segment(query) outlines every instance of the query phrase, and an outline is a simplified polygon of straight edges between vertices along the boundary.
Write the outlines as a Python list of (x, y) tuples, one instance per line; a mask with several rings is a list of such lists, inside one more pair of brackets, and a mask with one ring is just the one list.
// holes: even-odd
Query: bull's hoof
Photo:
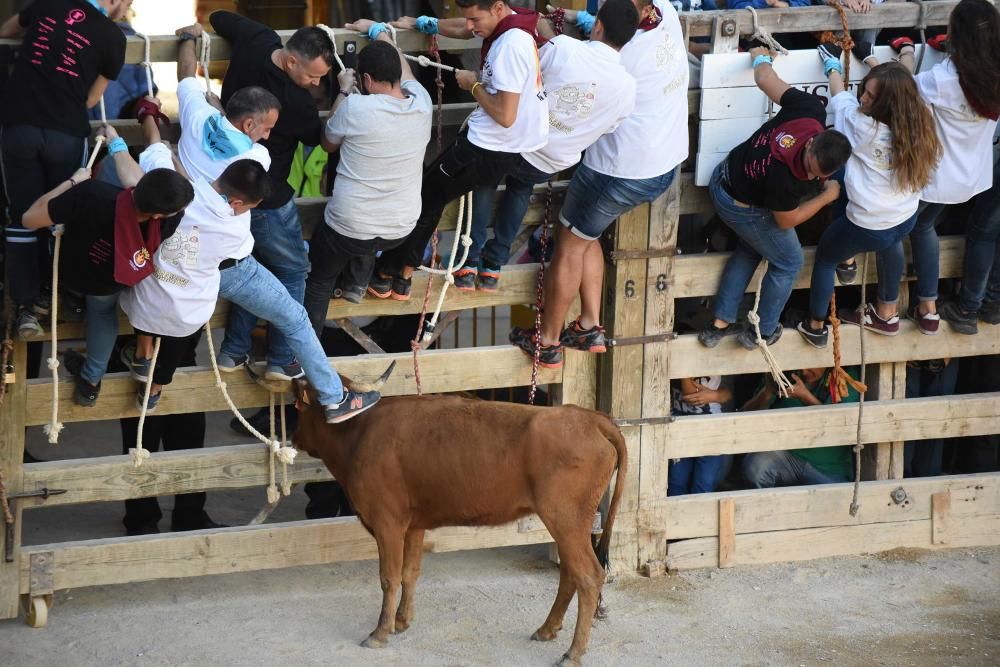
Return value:
[(553, 630), (549, 630), (544, 627), (541, 627), (532, 634), (531, 639), (537, 641), (552, 641), (557, 637), (558, 629)]
[(400, 617), (396, 617), (394, 628), (394, 634), (400, 634), (406, 631), (410, 626), (410, 621)]
[(378, 639), (373, 634), (364, 640), (361, 644), (362, 647), (373, 649), (383, 648), (388, 644), (387, 640), (383, 639)]
[(609, 609), (607, 605), (603, 601), (599, 601), (599, 602), (595, 610), (595, 619), (602, 621), (607, 619), (609, 615)]
[(557, 664), (558, 667), (580, 667), (582, 663), (580, 659), (570, 657), (568, 653), (563, 655), (561, 660)]

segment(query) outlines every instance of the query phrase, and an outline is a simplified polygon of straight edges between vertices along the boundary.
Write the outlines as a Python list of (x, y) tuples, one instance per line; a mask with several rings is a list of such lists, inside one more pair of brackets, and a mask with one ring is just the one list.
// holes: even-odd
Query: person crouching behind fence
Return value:
[(359, 54), (357, 77), (363, 94), (352, 94), (355, 84), (355, 72), (349, 69), (338, 74), (340, 89), (322, 139), (322, 145), (328, 152), (341, 151), (332, 194), (324, 213), (324, 223), (318, 226), (310, 244), (310, 261), (312, 268), (307, 280), (304, 304), (317, 335), (322, 335), (327, 309), (339, 279), (344, 273), (344, 299), (359, 304), (364, 297), (374, 266), (376, 253), (391, 249), (403, 243), (414, 227), (419, 214), (423, 161), (432, 126), (432, 104), (429, 94), (414, 77), (409, 65), (391, 41), (385, 25), (363, 21), (348, 26), (368, 33), (373, 41)]
[[(586, 152), (571, 181), (559, 218), (561, 223), (550, 270), (546, 277), (541, 330), (514, 328), (509, 335), (509, 341), (533, 358), (537, 337), (540, 365), (552, 369), (563, 365), (563, 346), (598, 354), (606, 351), (606, 340), (600, 320), (604, 258), (598, 239), (617, 217), (640, 204), (657, 199), (672, 185), (678, 166), (688, 155), (687, 94), (689, 75), (686, 52), (678, 15), (670, 4), (638, 0), (640, 20), (638, 30), (620, 51), (622, 65), (636, 81), (636, 101), (634, 111), (612, 132), (601, 136)], [(579, 294), (582, 308), (576, 321), (563, 329), (569, 307)]]
[(750, 54), (756, 84), (774, 104), (780, 104), (781, 110), (728, 155), (714, 170), (710, 184), (710, 193), (718, 216), (738, 235), (737, 245), (722, 274), (714, 306), (715, 318), (698, 334), (699, 342), (712, 349), (726, 336), (737, 335), (738, 342), (749, 351), (758, 345), (753, 325), (742, 329), (736, 324), (738, 308), (761, 259), (767, 260), (769, 264), (760, 287), (759, 328), (761, 337), (769, 345), (775, 344), (783, 333), (779, 317), (791, 293), (794, 281), (803, 263), (803, 251), (794, 229), (839, 198), (840, 186), (836, 180), (826, 180), (846, 163), (851, 153), (850, 141), (840, 131), (825, 129), (826, 110), (818, 98), (789, 86), (774, 72), (768, 50), (757, 46)]
[[(133, 188), (123, 189), (105, 183), (89, 180), (90, 170), (80, 169), (69, 179), (38, 199), (24, 215), (24, 226), (29, 229), (41, 229), (63, 224), (64, 230), (59, 267), (60, 274), (78, 291), (88, 296), (86, 322), (87, 359), (82, 368), (74, 369), (75, 384), (74, 399), (78, 405), (89, 407), (95, 405), (118, 333), (117, 305), (121, 291), (138, 283), (154, 272), (152, 257), (163, 241), (169, 238), (177, 227), (180, 214), (194, 198), (194, 191), (187, 179), (171, 170), (157, 169), (145, 174)], [(109, 144), (109, 153), (128, 152), (124, 142)]]
[[(594, 17), (582, 12), (581, 30), (590, 34), (590, 41), (582, 42), (565, 35), (553, 36), (539, 51), (549, 113), (549, 138), (545, 148), (518, 156), (505, 181), (506, 188), (500, 197), (495, 218), (493, 212), (495, 188), (476, 189), (473, 200), (472, 244), (464, 266), (454, 274), (456, 288), (461, 291), (497, 291), (502, 266), (508, 262), (512, 244), (528, 208), (534, 184), (544, 183), (580, 161), (583, 151), (603, 135), (616, 129), (632, 112), (635, 106), (636, 82), (621, 63), (620, 49), (634, 36), (638, 21), (638, 12), (631, 0), (608, 0)], [(494, 237), (487, 242), (487, 224), (494, 218)], [(539, 30), (548, 32), (548, 21), (539, 21)]]
[(812, 274), (810, 296), (810, 317), (798, 324), (797, 329), (806, 341), (817, 348), (825, 348), (829, 339), (825, 321), (834, 287), (834, 277), (838, 264), (860, 253), (878, 251), (879, 292), (877, 303), (864, 304), (865, 312), (845, 311), (839, 315), (841, 319), (884, 335), (895, 335), (900, 331), (896, 305), (905, 263), (901, 242), (912, 229), (916, 221), (920, 192), (927, 184), (940, 157), (941, 150), (931, 113), (920, 97), (914, 79), (904, 66), (894, 62), (878, 64), (869, 46), (859, 53), (873, 69), (863, 79), (858, 97), (846, 91), (840, 61), (840, 49), (832, 44), (818, 47), (830, 85), (834, 127), (848, 137), (854, 147), (846, 167), (845, 180), (848, 202), (845, 215), (839, 217), (824, 231), (817, 248)]

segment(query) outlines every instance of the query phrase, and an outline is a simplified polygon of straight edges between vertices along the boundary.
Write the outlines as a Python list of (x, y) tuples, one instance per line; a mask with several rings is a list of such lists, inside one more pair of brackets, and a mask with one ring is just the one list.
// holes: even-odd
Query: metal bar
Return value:
[(617, 338), (608, 339), (608, 345), (611, 347), (617, 347), (667, 341), (675, 339), (677, 336), (676, 332), (666, 332), (668, 333), (655, 334), (640, 336)]

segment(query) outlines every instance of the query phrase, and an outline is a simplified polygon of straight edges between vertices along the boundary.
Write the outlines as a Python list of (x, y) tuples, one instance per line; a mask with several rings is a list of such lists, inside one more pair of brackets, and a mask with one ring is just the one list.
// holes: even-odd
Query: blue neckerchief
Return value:
[(216, 160), (234, 158), (250, 150), (254, 142), (245, 134), (237, 130), (226, 127), (227, 123), (220, 112), (205, 120), (203, 143), (203, 149), (209, 156)]
[(99, 4), (97, 0), (88, 0), (86, 1), (105, 16), (108, 16), (108, 10)]

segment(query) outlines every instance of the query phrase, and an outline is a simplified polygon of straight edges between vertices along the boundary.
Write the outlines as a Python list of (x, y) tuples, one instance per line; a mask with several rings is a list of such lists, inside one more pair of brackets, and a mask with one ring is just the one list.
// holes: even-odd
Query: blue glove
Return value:
[(127, 143), (121, 137), (117, 137), (109, 143), (107, 147), (109, 155), (113, 155), (120, 152), (127, 151), (128, 149)]
[(388, 26), (383, 22), (378, 23), (374, 23), (369, 29), (368, 34), (369, 39), (374, 42), (377, 39), (378, 35), (384, 32), (388, 32)]
[(590, 36), (596, 20), (595, 16), (585, 11), (578, 11), (576, 18), (576, 25), (585, 35)]
[(416, 20), (416, 29), (423, 34), (433, 35), (438, 34), (438, 18), (427, 16), (419, 16)]
[(760, 65), (765, 63), (769, 64), (773, 64), (773, 59), (768, 55), (761, 54), (755, 57), (752, 62), (752, 69), (756, 69)]
[(840, 61), (836, 59), (831, 58), (824, 60), (824, 75), (827, 76), (833, 71), (835, 71), (842, 75), (843, 75), (843, 67)]

